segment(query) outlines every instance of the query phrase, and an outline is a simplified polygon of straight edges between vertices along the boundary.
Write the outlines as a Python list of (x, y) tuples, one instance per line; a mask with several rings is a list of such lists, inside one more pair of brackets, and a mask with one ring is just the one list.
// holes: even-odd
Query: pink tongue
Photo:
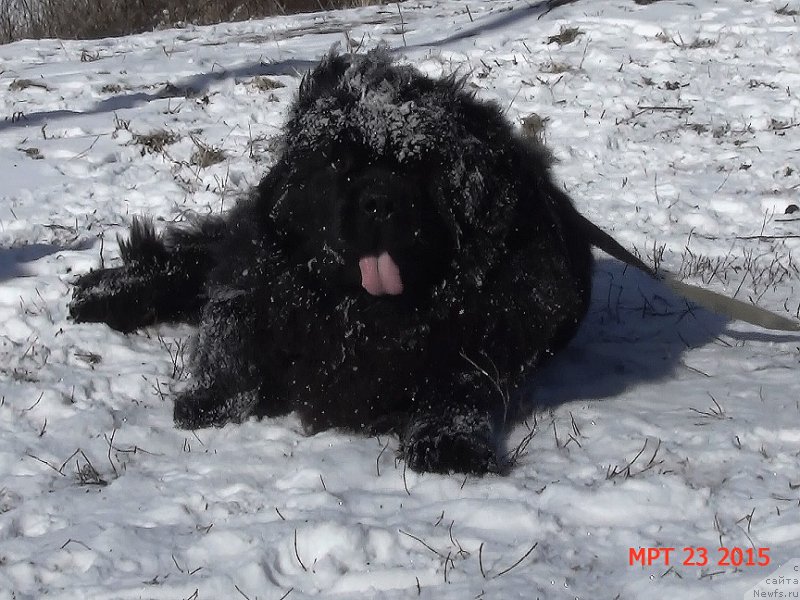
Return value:
[(377, 256), (364, 256), (359, 261), (362, 283), (362, 287), (370, 294), (376, 296), (387, 294), (392, 295), (400, 295), (403, 290), (403, 284), (398, 266), (386, 251)]

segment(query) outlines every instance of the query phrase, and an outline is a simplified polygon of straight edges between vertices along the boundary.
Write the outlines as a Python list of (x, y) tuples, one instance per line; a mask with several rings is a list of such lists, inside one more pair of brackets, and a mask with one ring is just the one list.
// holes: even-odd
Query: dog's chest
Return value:
[(275, 339), (285, 344), (283, 350), (292, 356), (294, 369), (322, 371), (322, 375), (331, 375), (340, 370), (374, 370), (375, 366), (387, 361), (394, 363), (417, 362), (426, 353), (430, 331), (426, 316), (410, 310), (400, 310), (396, 304), (374, 299), (347, 296), (333, 301), (329, 298), (304, 299), (302, 305), (293, 303), (280, 312), (280, 317), (274, 325), (281, 332)]

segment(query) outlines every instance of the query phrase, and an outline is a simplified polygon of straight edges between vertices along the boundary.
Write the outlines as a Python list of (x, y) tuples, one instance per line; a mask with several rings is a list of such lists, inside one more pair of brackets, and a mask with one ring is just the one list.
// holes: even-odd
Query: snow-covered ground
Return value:
[[(531, 384), (531, 418), (511, 432), (509, 446), (525, 450), (510, 475), (479, 478), (413, 474), (395, 459), (396, 441), (328, 432), (306, 438), (293, 417), (188, 433), (171, 426), (170, 383), (180, 375), (188, 327), (163, 327), (124, 337), (101, 325), (75, 325), (66, 318), (71, 279), (78, 273), (119, 260), (115, 237), (139, 213), (174, 222), (190, 211), (220, 212), (269, 168), (272, 147), (300, 75), (335, 42), (348, 50), (384, 42), (428, 74), (465, 73), (481, 97), (496, 99), (515, 123), (544, 120), (546, 138), (559, 161), (555, 171), (584, 213), (630, 248), (697, 283), (797, 316), (800, 213), (784, 214), (800, 195), (800, 3), (782, 0), (697, 0), (691, 1), (577, 0), (547, 12), (544, 3), (514, 0), (410, 1), (401, 4), (83, 42), (28, 41), (0, 47), (0, 472), (0, 598), (296, 599), (305, 598), (753, 598), (748, 588), (800, 553), (800, 335), (762, 331), (692, 307), (613, 260), (598, 256), (593, 307), (575, 342)], [(720, 547), (767, 552), (769, 566), (721, 565)], [(675, 547), (667, 566), (663, 552), (651, 566), (630, 566), (630, 548)], [(687, 565), (685, 546), (709, 550), (706, 566)]]

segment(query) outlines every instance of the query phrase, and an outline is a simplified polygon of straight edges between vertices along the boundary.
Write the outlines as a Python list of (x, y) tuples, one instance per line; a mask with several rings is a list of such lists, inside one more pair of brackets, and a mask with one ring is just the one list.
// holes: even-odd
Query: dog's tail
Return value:
[(733, 319), (744, 321), (766, 329), (782, 331), (800, 331), (800, 323), (794, 320), (765, 309), (698, 286), (679, 281), (670, 273), (658, 272), (628, 251), (612, 237), (587, 219), (573, 208), (564, 212), (564, 218), (594, 246), (623, 262), (641, 270), (653, 278), (663, 282), (677, 294), (714, 312)]

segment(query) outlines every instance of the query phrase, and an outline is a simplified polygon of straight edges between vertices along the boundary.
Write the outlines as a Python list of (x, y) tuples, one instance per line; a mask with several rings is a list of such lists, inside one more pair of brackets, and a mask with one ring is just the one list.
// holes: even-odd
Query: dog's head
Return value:
[(378, 49), (365, 55), (341, 56), (331, 53), (303, 81), (284, 132), (285, 144), (277, 171), (283, 173), (272, 209), (273, 218), (290, 237), (298, 256), (329, 283), (354, 285), (375, 296), (404, 296), (429, 295), (432, 289), (457, 281), (459, 285), (479, 285), (499, 255), (512, 222), (517, 198), (513, 133), (494, 105), (475, 100), (457, 78), (430, 79), (411, 67), (393, 65), (386, 50)]

